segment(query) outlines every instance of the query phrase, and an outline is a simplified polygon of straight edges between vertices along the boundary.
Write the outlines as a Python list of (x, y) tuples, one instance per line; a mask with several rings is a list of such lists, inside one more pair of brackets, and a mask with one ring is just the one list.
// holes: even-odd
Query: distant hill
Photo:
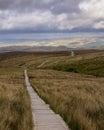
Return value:
[(103, 50), (104, 48), (104, 46), (84, 46), (76, 48), (71, 48), (64, 46), (57, 46), (59, 47), (55, 46), (31, 46), (33, 47), (29, 46), (10, 46), (6, 47), (2, 47), (0, 48), (0, 52), (14, 52), (18, 51), (31, 52), (46, 52), (61, 51), (76, 50), (81, 50), (86, 49), (84, 50), (89, 49), (96, 49)]
[(40, 52), (43, 51), (41, 52), (55, 51), (64, 51), (68, 50), (68, 48), (64, 46), (57, 46), (59, 47), (55, 46), (31, 46), (33, 47), (29, 46), (10, 46), (6, 47), (2, 47), (0, 48), (0, 52), (4, 52), (17, 51), (24, 51), (29, 52), (27, 51), (34, 52)]
[(42, 51), (45, 52), (60, 51), (64, 51), (74, 49), (102, 49), (100, 50), (104, 49), (104, 38), (70, 38), (72, 39), (59, 40), (47, 42), (29, 42), (19, 43), (5, 44), (4, 43), (5, 47), (1, 46), (0, 48), (0, 52), (16, 51), (23, 51), (38, 52)]

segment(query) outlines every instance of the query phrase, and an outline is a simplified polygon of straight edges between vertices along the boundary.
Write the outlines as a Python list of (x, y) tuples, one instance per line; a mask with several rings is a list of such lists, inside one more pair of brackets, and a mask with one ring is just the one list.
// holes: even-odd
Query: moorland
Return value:
[(50, 105), (54, 112), (60, 114), (61, 116), (72, 130), (104, 130), (104, 51), (94, 50), (76, 50), (74, 57), (70, 56), (70, 51), (56, 52), (14, 52), (0, 53), (0, 130), (33, 130), (32, 114), (30, 105), (31, 103), (26, 88), (24, 80), (24, 76), (23, 71), (27, 68), (30, 81), (34, 89), (45, 102)]

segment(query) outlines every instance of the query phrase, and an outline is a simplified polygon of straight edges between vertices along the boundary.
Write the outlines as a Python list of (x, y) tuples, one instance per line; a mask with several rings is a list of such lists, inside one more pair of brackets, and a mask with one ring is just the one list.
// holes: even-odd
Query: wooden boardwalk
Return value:
[(54, 113), (49, 106), (50, 105), (45, 104), (45, 103), (37, 94), (33, 89), (29, 81), (28, 74), (27, 76), (27, 72), (25, 69), (25, 81), (29, 95), (30, 95), (31, 105), (33, 118), (34, 124), (34, 130), (69, 130), (69, 129), (65, 123), (60, 116)]

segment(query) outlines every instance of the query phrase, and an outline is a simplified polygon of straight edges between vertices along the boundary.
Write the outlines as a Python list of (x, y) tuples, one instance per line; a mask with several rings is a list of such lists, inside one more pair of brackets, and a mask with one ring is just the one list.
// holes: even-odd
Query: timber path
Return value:
[(30, 98), (31, 102), (32, 114), (33, 116), (34, 130), (69, 130), (68, 126), (66, 124), (63, 120), (59, 115), (54, 113), (49, 106), (49, 105), (44, 102), (38, 95), (34, 90), (31, 85), (29, 81), (28, 74), (27, 75), (27, 70), (24, 71), (25, 77), (25, 81), (26, 85)]
[(37, 66), (37, 68), (41, 68), (44, 64), (48, 62), (50, 60), (47, 60), (41, 63), (41, 64)]

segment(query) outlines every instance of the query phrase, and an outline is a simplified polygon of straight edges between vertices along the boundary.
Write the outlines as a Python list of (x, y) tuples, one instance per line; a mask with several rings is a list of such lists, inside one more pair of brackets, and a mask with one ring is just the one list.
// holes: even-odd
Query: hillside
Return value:
[[(8, 125), (8, 130), (15, 130), (13, 129), (19, 130), (20, 125), (21, 123), (21, 130), (25, 130), (27, 127), (27, 130), (32, 130), (30, 103), (26, 89), (24, 86), (24, 80), (23, 73), (24, 69), (28, 70), (30, 81), (34, 89), (46, 103), (50, 105), (54, 112), (61, 115), (61, 116), (72, 130), (104, 130), (104, 90), (104, 69), (103, 65), (104, 59), (104, 52), (97, 52), (89, 50), (85, 51), (85, 50), (81, 51), (76, 51), (75, 57), (71, 57), (68, 52), (40, 53), (32, 53), (16, 52), (6, 53), (0, 54), (0, 83), (0, 93), (1, 95), (0, 100), (2, 103), (0, 106), (0, 110), (4, 114), (0, 113), (0, 119), (4, 119), (1, 125), (0, 123), (0, 128), (6, 128), (6, 124), (7, 120), (12, 125)], [(15, 120), (10, 119), (9, 117), (13, 118), (16, 117)], [(23, 119), (22, 123), (19, 118)], [(5, 119), (6, 115), (8, 117)], [(25, 117), (25, 113), (27, 114)]]

